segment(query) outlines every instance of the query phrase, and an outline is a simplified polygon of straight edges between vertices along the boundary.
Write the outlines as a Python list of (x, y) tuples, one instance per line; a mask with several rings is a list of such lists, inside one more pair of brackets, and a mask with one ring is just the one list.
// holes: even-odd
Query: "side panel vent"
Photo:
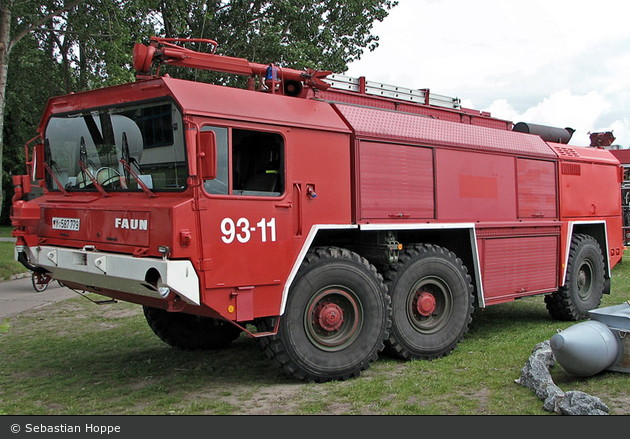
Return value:
[(581, 166), (580, 164), (572, 163), (562, 163), (561, 166), (561, 171), (563, 175), (573, 175), (577, 176), (581, 175)]
[(576, 150), (572, 148), (568, 147), (556, 147), (555, 149), (558, 154), (559, 155), (565, 157), (576, 158), (580, 157), (580, 156)]

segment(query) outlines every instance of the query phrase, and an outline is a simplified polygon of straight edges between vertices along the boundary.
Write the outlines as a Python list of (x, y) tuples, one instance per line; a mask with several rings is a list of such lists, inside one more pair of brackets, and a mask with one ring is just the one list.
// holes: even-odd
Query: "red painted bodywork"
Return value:
[[(630, 245), (630, 149), (626, 148), (624, 149), (611, 149), (610, 151), (620, 162), (624, 169), (624, 176), (621, 190), (623, 226), (623, 230), (624, 242), (626, 246)], [(610, 140), (611, 144), (614, 139), (611, 133), (595, 133), (591, 135), (598, 141), (602, 136), (606, 141)]]
[[(482, 306), (555, 291), (563, 283), (569, 238), (576, 224), (605, 224), (605, 247), (609, 268), (621, 260), (622, 251), (619, 162), (606, 150), (548, 143), (537, 136), (511, 131), (512, 123), (470, 109), (454, 110), (330, 89), (305, 89), (298, 97), (244, 90), (161, 77), (109, 88), (54, 98), (48, 102), (38, 131), (42, 136), (51, 115), (169, 97), (181, 109), (187, 128), (188, 185), (183, 191), (151, 193), (65, 193), (44, 188), (42, 197), (15, 201), (12, 219), (19, 245), (45, 245), (80, 249), (91, 245), (103, 252), (131, 255), (137, 258), (162, 258), (159, 246), (169, 246), (169, 259), (190, 261), (199, 278), (200, 305), (180, 304), (180, 310), (244, 323), (258, 317), (281, 315), (290, 283), (308, 248), (315, 242), (326, 244), (325, 235), (340, 240), (357, 238), (363, 228), (390, 230), (469, 230), (474, 238), (470, 269), (478, 275), (478, 292)], [(270, 132), (281, 136), (285, 144), (284, 185), (280, 197), (207, 194), (197, 176), (198, 154), (194, 131), (203, 125)], [(99, 287), (100, 294), (156, 307), (170, 307), (167, 301)], [(82, 226), (76, 233), (51, 229), (51, 217), (80, 218)], [(239, 224), (246, 242), (223, 240), (222, 223), (227, 218)], [(116, 217), (147, 221), (147, 230), (122, 230), (115, 227)], [(266, 225), (275, 220), (276, 241), (264, 240), (260, 224)], [(63, 280), (74, 287), (91, 291), (91, 286)], [(322, 235), (320, 230), (335, 230), (338, 234)]]

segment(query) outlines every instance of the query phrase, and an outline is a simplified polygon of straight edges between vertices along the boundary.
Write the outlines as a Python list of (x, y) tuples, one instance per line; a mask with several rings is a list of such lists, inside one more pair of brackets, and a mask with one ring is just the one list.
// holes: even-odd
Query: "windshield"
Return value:
[(47, 189), (57, 189), (91, 191), (99, 189), (110, 190), (143, 190), (143, 186), (153, 191), (168, 190), (180, 190), (185, 188), (188, 175), (181, 113), (171, 102), (163, 101), (134, 106), (110, 108), (62, 116), (53, 116), (48, 123), (45, 134), (45, 158), (49, 169), (45, 176)]

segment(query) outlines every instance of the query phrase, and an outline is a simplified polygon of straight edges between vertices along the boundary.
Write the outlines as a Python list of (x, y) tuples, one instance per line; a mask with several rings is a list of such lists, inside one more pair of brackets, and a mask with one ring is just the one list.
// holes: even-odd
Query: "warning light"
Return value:
[(230, 314), (233, 313), (234, 313), (235, 309), (234, 305), (229, 305), (227, 309)]

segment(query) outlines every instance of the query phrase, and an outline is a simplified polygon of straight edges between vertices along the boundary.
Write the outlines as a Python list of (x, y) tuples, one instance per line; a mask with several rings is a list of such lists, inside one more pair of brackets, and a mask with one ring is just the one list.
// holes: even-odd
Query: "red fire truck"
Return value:
[[(435, 358), (448, 354), (464, 337), (475, 309), (541, 294), (552, 317), (571, 321), (584, 318), (610, 290), (611, 268), (623, 258), (620, 189), (623, 173), (618, 161), (605, 149), (568, 146), (572, 130), (499, 120), (488, 113), (462, 108), (458, 99), (316, 71), (286, 69), (216, 54), (216, 41), (194, 40), (212, 47), (207, 53), (191, 50), (184, 40), (153, 38), (150, 44), (134, 46), (134, 67), (139, 75), (134, 83), (52, 98), (45, 109), (37, 136), (26, 145), (28, 175), (14, 177), (15, 193), (12, 212), (17, 259), (44, 280), (54, 279), (73, 289), (142, 305), (150, 328), (166, 343), (182, 349), (221, 348), (244, 332), (261, 339), (265, 352), (292, 376), (309, 381), (341, 380), (359, 375), (386, 348), (403, 358)], [(159, 72), (167, 64), (248, 76), (247, 88), (234, 88), (176, 79)], [(32, 196), (33, 180), (42, 188), (42, 196)]]
[[(621, 188), (622, 210), (623, 238), (625, 246), (630, 246), (630, 149), (625, 148), (623, 149), (609, 149), (612, 155), (619, 160), (624, 169), (624, 179)], [(591, 134), (592, 137), (609, 136), (614, 140), (611, 132), (607, 132), (605, 133), (595, 133)], [(593, 140), (591, 144), (596, 143)]]

